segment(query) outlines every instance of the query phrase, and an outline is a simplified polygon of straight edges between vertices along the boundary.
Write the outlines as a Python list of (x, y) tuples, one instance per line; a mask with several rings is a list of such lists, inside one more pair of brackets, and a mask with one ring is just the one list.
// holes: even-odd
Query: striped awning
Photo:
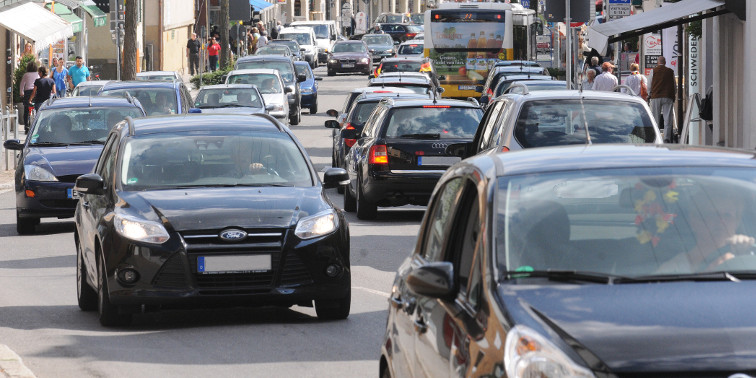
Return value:
[(93, 22), (95, 27), (104, 26), (107, 24), (107, 15), (91, 0), (81, 0), (81, 8), (87, 12), (93, 18)]
[(55, 14), (64, 20), (72, 25), (73, 33), (77, 33), (83, 31), (83, 20), (74, 14), (70, 8), (59, 2), (53, 3), (47, 3), (45, 6), (48, 10), (53, 9)]

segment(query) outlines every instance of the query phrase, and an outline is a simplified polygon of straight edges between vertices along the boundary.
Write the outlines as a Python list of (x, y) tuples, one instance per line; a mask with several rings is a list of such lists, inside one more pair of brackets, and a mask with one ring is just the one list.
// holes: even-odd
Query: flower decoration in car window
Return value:
[(648, 188), (644, 185), (640, 183), (635, 185), (636, 193), (643, 193), (634, 203), (634, 208), (636, 213), (635, 224), (638, 228), (636, 236), (637, 240), (642, 244), (651, 243), (655, 248), (658, 244), (663, 233), (672, 225), (677, 214), (670, 211), (670, 205), (678, 201), (679, 194), (676, 190), (676, 185), (674, 181), (664, 187), (660, 188)]

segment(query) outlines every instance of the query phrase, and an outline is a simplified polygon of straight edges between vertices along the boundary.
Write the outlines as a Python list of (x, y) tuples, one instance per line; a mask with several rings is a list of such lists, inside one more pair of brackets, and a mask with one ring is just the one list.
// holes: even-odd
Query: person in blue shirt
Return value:
[(68, 69), (65, 68), (65, 62), (62, 58), (57, 61), (57, 66), (52, 68), (52, 73), (51, 78), (55, 81), (55, 85), (58, 97), (62, 98), (65, 97), (66, 91), (66, 80), (69, 74)]
[(89, 71), (87, 67), (83, 65), (83, 59), (81, 56), (77, 56), (75, 60), (75, 66), (72, 66), (69, 70), (68, 79), (69, 77), (69, 84), (70, 82), (73, 89), (81, 82), (90, 80), (90, 75)]

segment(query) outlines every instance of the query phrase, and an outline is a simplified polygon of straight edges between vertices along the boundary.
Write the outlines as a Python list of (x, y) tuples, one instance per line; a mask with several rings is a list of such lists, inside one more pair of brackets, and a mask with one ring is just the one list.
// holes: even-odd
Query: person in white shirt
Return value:
[(594, 82), (595, 84), (596, 71), (592, 69), (587, 69), (585, 72), (585, 78), (582, 83), (582, 89), (585, 90), (593, 90)]
[(263, 31), (259, 34), (261, 34), (257, 41), (257, 47), (258, 49), (268, 44), (267, 32), (266, 31)]
[(642, 88), (645, 87), (647, 93), (647, 80), (644, 76), (639, 73), (639, 65), (634, 63), (630, 65), (631, 74), (627, 78), (624, 84), (631, 88), (636, 96), (641, 96)]
[(617, 78), (612, 73), (614, 67), (612, 63), (608, 62), (604, 62), (601, 67), (602, 69), (602, 73), (596, 77), (594, 81), (593, 90), (600, 91), (613, 91), (616, 86), (617, 86), (618, 82)]

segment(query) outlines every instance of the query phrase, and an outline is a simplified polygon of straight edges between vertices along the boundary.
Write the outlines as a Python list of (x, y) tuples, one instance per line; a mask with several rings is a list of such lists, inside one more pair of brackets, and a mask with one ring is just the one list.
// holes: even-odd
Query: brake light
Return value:
[(415, 37), (417, 33), (406, 33), (406, 36), (409, 38), (413, 38)]
[(353, 130), (356, 128), (350, 124), (352, 123), (347, 123), (345, 129), (346, 130)]
[(388, 158), (387, 149), (386, 145), (375, 145), (370, 147), (369, 154), (369, 164), (382, 165), (388, 165)]
[(435, 14), (434, 16), (436, 20), (440, 19), (440, 15), (439, 14)]
[(423, 108), (450, 108), (450, 106), (448, 105), (424, 105)]
[(346, 139), (345, 137), (344, 141), (345, 145), (350, 148), (356, 143), (356, 139)]
[(25, 192), (26, 196), (30, 198), (34, 198), (35, 196), (35, 192), (32, 190), (27, 189)]
[(501, 152), (508, 152), (511, 150), (508, 147), (504, 146), (501, 148)]
[(497, 14), (496, 17), (496, 18), (500, 20), (501, 18), (501, 14)]
[(372, 92), (374, 93), (393, 93), (392, 91), (388, 90), (379, 90), (377, 91)]

